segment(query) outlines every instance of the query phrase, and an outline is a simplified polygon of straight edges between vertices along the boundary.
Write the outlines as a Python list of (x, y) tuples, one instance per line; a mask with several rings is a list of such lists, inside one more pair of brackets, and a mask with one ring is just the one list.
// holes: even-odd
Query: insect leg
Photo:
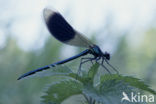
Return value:
[[(80, 75), (81, 69), (82, 64), (87, 63), (85, 62), (91, 61), (92, 65), (94, 63), (92, 61), (96, 59), (97, 58), (81, 58), (81, 59), (78, 71), (78, 75)], [(86, 59), (88, 60), (85, 60)], [(86, 61), (83, 61), (84, 60)]]
[(104, 63), (103, 65), (105, 59), (103, 58), (102, 57), (102, 62), (100, 64), (105, 70), (106, 68), (106, 70), (110, 75), (111, 73), (107, 67), (105, 65), (104, 67)]
[(104, 59), (107, 64), (117, 73), (115, 74), (119, 74), (118, 70), (113, 67), (106, 59)]

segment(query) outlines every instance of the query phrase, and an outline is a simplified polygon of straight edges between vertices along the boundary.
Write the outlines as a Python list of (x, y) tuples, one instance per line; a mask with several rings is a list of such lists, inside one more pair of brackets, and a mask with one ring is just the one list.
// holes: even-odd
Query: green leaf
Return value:
[[(125, 104), (130, 104), (129, 102), (123, 103), (121, 102), (122, 96), (123, 98), (122, 94), (124, 90), (126, 92), (128, 93), (133, 91), (134, 92), (136, 91), (132, 89), (134, 88), (130, 86), (122, 81), (112, 80), (108, 80), (106, 81), (101, 84), (100, 84), (99, 88), (96, 88), (91, 85), (87, 84), (89, 85), (84, 87), (86, 88), (83, 90), (84, 95), (85, 95), (89, 98), (96, 101), (97, 103), (104, 104), (122, 104), (120, 103)], [(144, 104), (142, 103), (137, 103), (138, 104)], [(137, 104), (135, 103), (133, 103), (133, 104)]]
[(142, 90), (147, 91), (153, 94), (156, 94), (156, 93), (153, 89), (149, 88), (149, 86), (142, 81), (140, 79), (129, 76), (123, 76), (115, 74), (111, 74), (113, 75), (105, 75), (101, 76), (101, 83), (103, 83), (109, 80), (123, 81), (124, 82), (128, 84), (129, 85)]
[(46, 92), (44, 93), (47, 93), (43, 96), (42, 97), (43, 101), (42, 99), (43, 104), (59, 104), (63, 101), (69, 97), (73, 95), (81, 94), (82, 93), (82, 89), (83, 87), (82, 83), (79, 82), (71, 78), (67, 79), (61, 79), (63, 80), (53, 82), (48, 88)]
[(97, 63), (96, 63), (93, 65), (92, 66), (89, 71), (88, 73), (88, 77), (92, 78), (93, 79), (98, 70), (98, 69), (100, 65)]
[(77, 74), (73, 73), (68, 74), (67, 76), (71, 77), (83, 83), (84, 85), (88, 83), (93, 83), (93, 81), (94, 77), (98, 70), (99, 66), (99, 65), (100, 64), (96, 63), (93, 65), (92, 66), (89, 71), (87, 75), (79, 76)]
[[(139, 90), (137, 89), (145, 90), (151, 92), (153, 94), (155, 94), (155, 91), (151, 89), (145, 84), (143, 82), (136, 78), (125, 76), (123, 76), (114, 74), (112, 75), (105, 75), (101, 76), (100, 84), (95, 87), (90, 83), (89, 85), (89, 83), (84, 86), (83, 93), (89, 99), (91, 99), (97, 102), (97, 103), (104, 104), (132, 104), (132, 102), (126, 101), (121, 101), (124, 96), (123, 97), (123, 92), (125, 92), (130, 98), (132, 91), (134, 95), (137, 95)], [(133, 104), (147, 104), (144, 102), (133, 102)]]
[(130, 86), (122, 81), (112, 80), (108, 80), (110, 81), (107, 81), (102, 84), (101, 83), (100, 89), (98, 89), (94, 87), (90, 86), (86, 87), (86, 88), (83, 92), (88, 98), (93, 100), (97, 102), (95, 103), (106, 104), (147, 104), (143, 102), (135, 102), (131, 103), (133, 102), (123, 101), (122, 103), (122, 98), (124, 97), (123, 94), (123, 92), (127, 92), (126, 93), (130, 98), (131, 94), (130, 96), (131, 92), (133, 92), (135, 96), (137, 94), (136, 90), (137, 91), (135, 88)]
[(77, 75), (78, 74), (72, 73), (68, 74), (70, 75), (66, 75), (73, 78), (79, 81), (84, 84), (90, 82), (91, 80), (91, 78), (83, 76), (82, 77)]

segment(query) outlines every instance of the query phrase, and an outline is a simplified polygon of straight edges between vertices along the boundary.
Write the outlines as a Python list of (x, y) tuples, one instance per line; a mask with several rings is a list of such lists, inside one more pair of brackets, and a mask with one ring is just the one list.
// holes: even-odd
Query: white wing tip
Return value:
[(50, 19), (48, 18), (50, 17), (54, 14), (58, 12), (54, 10), (56, 9), (52, 9), (49, 7), (47, 7), (43, 9), (43, 15), (46, 22)]

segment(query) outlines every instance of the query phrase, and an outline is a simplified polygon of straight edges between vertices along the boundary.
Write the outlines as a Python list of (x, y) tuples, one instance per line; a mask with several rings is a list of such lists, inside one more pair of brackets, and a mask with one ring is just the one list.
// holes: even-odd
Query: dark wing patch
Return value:
[(68, 24), (68, 22), (63, 18), (61, 14), (48, 8), (45, 8), (43, 13), (46, 24), (51, 34), (57, 39), (62, 42), (66, 44), (71, 45), (82, 47), (84, 47), (88, 48), (94, 45), (91, 41), (90, 41), (83, 35), (72, 28), (70, 24)]
[[(65, 42), (69, 41), (74, 38), (75, 34), (76, 34), (74, 30), (62, 16), (60, 13), (56, 12), (50, 12), (52, 13), (48, 12), (50, 13), (49, 16), (46, 21), (47, 26), (49, 30), (55, 38), (59, 40), (60, 41)], [(45, 10), (44, 12), (46, 12)]]

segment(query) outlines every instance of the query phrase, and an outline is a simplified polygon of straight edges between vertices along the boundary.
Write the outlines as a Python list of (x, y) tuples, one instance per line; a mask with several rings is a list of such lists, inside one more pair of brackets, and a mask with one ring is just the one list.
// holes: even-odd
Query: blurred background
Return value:
[(107, 51), (111, 54), (111, 58), (110, 63), (115, 67), (116, 67), (121, 74), (126, 75), (133, 76), (141, 79), (151, 86), (151, 88), (156, 89), (156, 45), (156, 4), (156, 0), (106, 0), (60, 0), (0, 0), (0, 15), (1, 13), (0, 20), (0, 104), (40, 104), (40, 97), (43, 93), (44, 88), (49, 81), (50, 83), (50, 77), (36, 78), (30, 78), (17, 81), (17, 78), (22, 74), (33, 69), (35, 69), (69, 57), (78, 53), (84, 49), (70, 46), (60, 43), (51, 36), (46, 27), (43, 18), (42, 12), (43, 8), (48, 6), (53, 8), (60, 12), (65, 18), (74, 28), (82, 33), (87, 37), (96, 43), (103, 51)]

